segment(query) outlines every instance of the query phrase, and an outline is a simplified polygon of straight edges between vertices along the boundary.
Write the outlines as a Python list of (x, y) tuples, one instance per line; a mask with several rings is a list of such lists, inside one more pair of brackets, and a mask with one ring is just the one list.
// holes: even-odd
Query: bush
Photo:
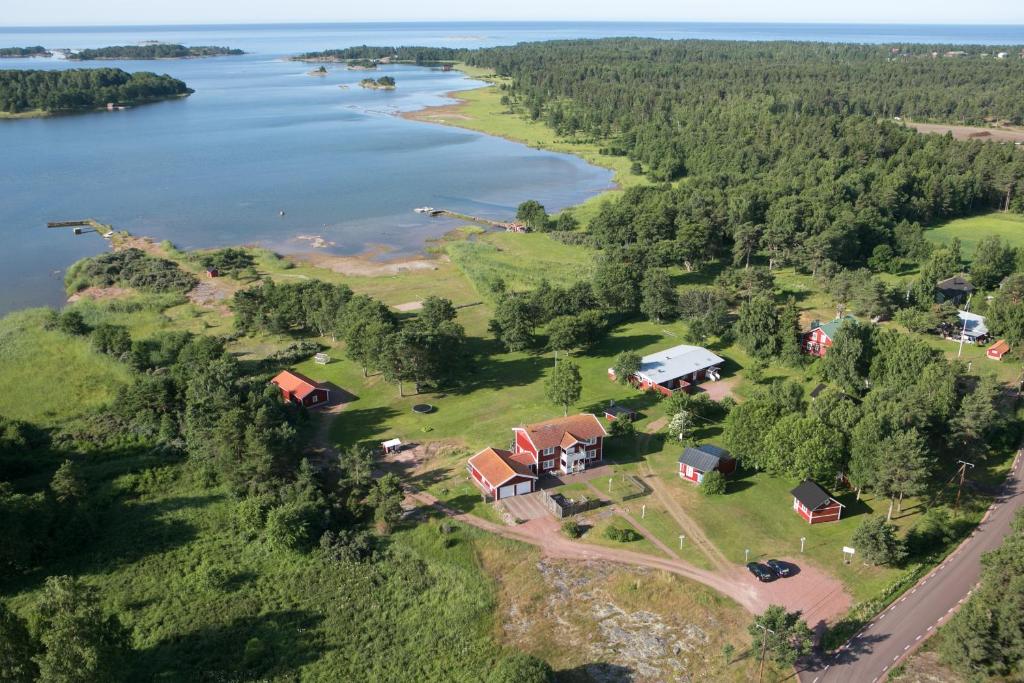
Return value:
[(563, 533), (569, 538), (576, 539), (583, 535), (583, 528), (574, 520), (570, 519), (562, 523), (561, 528)]
[(611, 540), (624, 543), (637, 541), (641, 540), (642, 536), (632, 528), (622, 528), (610, 526), (605, 529), (604, 533), (605, 537)]
[(77, 336), (84, 336), (90, 332), (90, 328), (86, 323), (82, 314), (75, 310), (69, 310), (62, 313), (57, 320), (57, 328), (61, 331), (67, 334)]
[(903, 560), (907, 554), (905, 542), (897, 537), (897, 528), (880, 516), (873, 516), (864, 520), (853, 534), (852, 543), (867, 563), (875, 564), (897, 564)]
[(118, 357), (130, 352), (132, 348), (132, 339), (127, 329), (123, 326), (106, 323), (101, 323), (94, 328), (90, 337), (92, 345), (98, 352)]
[(264, 527), (266, 523), (268, 510), (271, 506), (271, 499), (267, 496), (251, 496), (241, 501), (235, 508), (235, 524), (236, 528), (250, 538), (255, 538)]
[(635, 424), (630, 420), (626, 418), (620, 418), (612, 421), (609, 426), (609, 432), (611, 436), (619, 437), (635, 436), (636, 430)]
[(311, 518), (314, 511), (310, 505), (299, 503), (281, 505), (273, 509), (267, 514), (265, 532), (270, 543), (279, 549), (300, 550), (308, 547), (312, 540), (313, 534)]
[(551, 683), (555, 680), (552, 670), (546, 662), (530, 655), (519, 653), (515, 653), (498, 661), (496, 665), (491, 669), (486, 679), (486, 683)]
[(189, 577), (189, 583), (200, 591), (208, 591), (213, 592), (223, 590), (229, 583), (231, 576), (225, 569), (211, 564), (203, 560), (192, 572)]
[(700, 489), (703, 494), (708, 495), (723, 495), (726, 491), (726, 480), (724, 475), (717, 470), (713, 470), (704, 474), (703, 478), (700, 484)]

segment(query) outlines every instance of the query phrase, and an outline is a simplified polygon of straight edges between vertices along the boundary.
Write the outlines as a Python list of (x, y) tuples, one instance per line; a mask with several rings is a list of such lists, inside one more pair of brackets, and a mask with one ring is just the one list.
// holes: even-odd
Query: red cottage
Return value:
[(999, 340), (985, 351), (988, 358), (996, 360), (1001, 360), (1004, 355), (1010, 350), (1009, 344), (1004, 340)]
[(502, 449), (487, 448), (468, 459), (467, 468), (473, 481), (490, 497), (497, 500), (534, 492), (537, 476), (531, 471), (532, 461), (527, 453), (513, 453)]
[(329, 390), (310, 379), (296, 372), (284, 370), (270, 381), (279, 388), (285, 401), (307, 407), (323, 404), (329, 401)]
[(835, 521), (839, 520), (844, 506), (816, 483), (810, 480), (806, 480), (790, 492), (794, 496), (793, 503), (793, 510), (811, 524)]
[(828, 349), (832, 344), (835, 336), (842, 324), (848, 321), (857, 322), (854, 317), (848, 315), (823, 324), (816, 320), (811, 323), (811, 329), (802, 335), (801, 342), (801, 348), (807, 354), (819, 357), (825, 356)]
[(679, 476), (686, 480), (697, 483), (702, 482), (705, 473), (716, 470), (725, 475), (731, 474), (736, 468), (736, 462), (726, 450), (710, 444), (706, 444), (696, 447), (687, 447), (679, 459)]
[(514, 428), (515, 440), (514, 450), (518, 454), (529, 454), (532, 471), (541, 474), (557, 470), (563, 474), (579, 473), (602, 462), (603, 439), (608, 433), (594, 414), (581, 414)]

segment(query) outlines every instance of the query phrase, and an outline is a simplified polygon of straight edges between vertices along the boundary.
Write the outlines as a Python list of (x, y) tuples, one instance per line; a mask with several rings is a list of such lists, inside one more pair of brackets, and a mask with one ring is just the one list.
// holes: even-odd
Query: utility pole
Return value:
[[(958, 352), (958, 358), (962, 357), (961, 356), (966, 334), (968, 320), (965, 317), (962, 331), (961, 336)], [(969, 308), (971, 296), (970, 294), (967, 301), (965, 305), (965, 312), (969, 312)]]
[(973, 468), (976, 465), (962, 460), (957, 460), (958, 464), (960, 465), (959, 472), (959, 477), (957, 494), (954, 508), (955, 514), (958, 512), (959, 501), (963, 484), (965, 480), (966, 468), (969, 467)]
[(763, 669), (766, 649), (768, 633), (775, 634), (775, 631), (760, 624), (755, 624), (756, 627), (764, 631), (764, 636), (763, 634), (759, 670), (758, 683), (761, 683), (763, 676)]

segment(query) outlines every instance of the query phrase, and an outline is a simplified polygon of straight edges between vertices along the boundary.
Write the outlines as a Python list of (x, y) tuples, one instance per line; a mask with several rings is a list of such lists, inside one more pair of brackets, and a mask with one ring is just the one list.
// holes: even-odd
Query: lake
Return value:
[(480, 23), (58, 28), (0, 28), (0, 46), (44, 45), (49, 48), (85, 48), (156, 40), (194, 45), (220, 45), (245, 49), (249, 55), (198, 60), (71, 62), (57, 59), (0, 60), (0, 68), (112, 67), (168, 73), (187, 82), (197, 92), (186, 99), (143, 106), (127, 111), (0, 122), (0, 240), (0, 313), (32, 305), (59, 305), (63, 300), (62, 273), (74, 260), (105, 249), (97, 234), (74, 237), (69, 230), (47, 230), (46, 221), (89, 217), (186, 248), (255, 243), (291, 254), (311, 249), (299, 236), (319, 236), (331, 243), (330, 252), (352, 254), (385, 244), (394, 256), (414, 253), (455, 224), (414, 214), (412, 207), (430, 205), (497, 219), (511, 218), (518, 203), (532, 197), (554, 211), (580, 202), (611, 186), (611, 173), (577, 159), (462, 130), (401, 119), (393, 114), (448, 102), (445, 93), (484, 85), (455, 73), (397, 64), (379, 69), (399, 82), (396, 91), (367, 91), (355, 85), (365, 74), (332, 67), (327, 77), (308, 76), (310, 65), (284, 60), (287, 54), (361, 44), (483, 46), (559, 38), (640, 35), (664, 38), (783, 39), (877, 42), (1024, 44), (1024, 28), (1011, 26), (863, 26), (847, 25), (550, 23)]

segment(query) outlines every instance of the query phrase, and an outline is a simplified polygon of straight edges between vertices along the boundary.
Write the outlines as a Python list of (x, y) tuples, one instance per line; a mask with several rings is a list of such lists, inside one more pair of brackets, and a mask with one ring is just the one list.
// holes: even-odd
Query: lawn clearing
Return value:
[(984, 238), (993, 235), (999, 236), (1013, 247), (1024, 248), (1024, 215), (1008, 213), (993, 213), (955, 220), (925, 231), (925, 237), (931, 241), (944, 246), (949, 245), (955, 237), (960, 239), (964, 258), (970, 262), (979, 241)]

